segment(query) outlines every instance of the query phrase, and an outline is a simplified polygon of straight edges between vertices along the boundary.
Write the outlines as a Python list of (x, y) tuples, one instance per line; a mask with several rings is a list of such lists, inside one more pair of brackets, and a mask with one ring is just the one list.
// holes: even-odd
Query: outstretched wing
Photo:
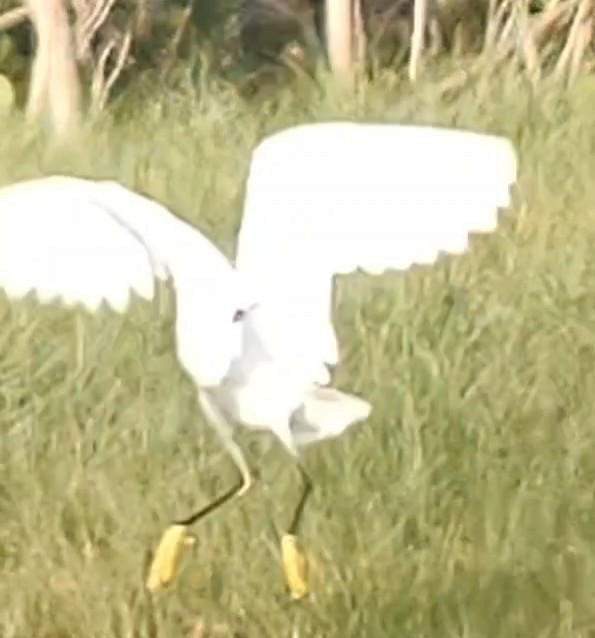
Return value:
[(21, 297), (34, 291), (42, 302), (59, 298), (68, 305), (80, 304), (91, 310), (96, 310), (103, 300), (121, 313), (128, 305), (130, 289), (146, 299), (151, 299), (154, 292), (154, 277), (165, 274), (159, 263), (152, 263), (150, 250), (144, 245), (103, 206), (97, 202), (97, 184), (90, 181), (64, 177), (52, 177), (18, 183), (0, 190), (0, 284), (10, 297)]
[(124, 312), (129, 304), (131, 290), (148, 300), (154, 298), (155, 278), (171, 278), (176, 292), (178, 354), (183, 365), (199, 384), (207, 385), (218, 382), (241, 347), (241, 327), (233, 325), (234, 312), (248, 307), (252, 303), (235, 270), (220, 251), (196, 229), (175, 216), (163, 206), (114, 182), (97, 182), (73, 177), (53, 176), (19, 183), (0, 189), (0, 285), (10, 297), (21, 297), (33, 291), (42, 302), (58, 299), (69, 305), (80, 304), (95, 311), (103, 300), (117, 311)]
[(408, 269), (412, 264), (431, 264), (442, 252), (456, 254), (466, 250), (471, 232), (492, 232), (498, 224), (498, 209), (510, 204), (510, 187), (516, 181), (517, 161), (513, 145), (504, 138), (463, 131), (426, 127), (338, 122), (300, 126), (272, 135), (255, 149), (249, 174), (244, 214), (238, 241), (236, 267), (255, 281), (263, 298), (270, 300), (253, 317), (260, 335), (273, 355), (301, 360), (306, 366), (314, 365), (322, 382), (329, 377), (318, 363), (337, 363), (338, 351), (331, 313), (333, 275), (360, 269), (369, 273)]

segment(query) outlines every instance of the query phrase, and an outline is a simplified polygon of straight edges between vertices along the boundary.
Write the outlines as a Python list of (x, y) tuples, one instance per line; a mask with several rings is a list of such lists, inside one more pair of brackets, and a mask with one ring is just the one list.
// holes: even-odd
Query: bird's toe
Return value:
[(284, 574), (291, 598), (295, 600), (301, 599), (308, 594), (307, 573), (307, 563), (305, 553), (298, 547), (298, 540), (296, 536), (292, 534), (285, 534), (281, 540), (281, 551)]
[(146, 583), (147, 588), (151, 591), (155, 591), (166, 586), (173, 580), (179, 561), (182, 548), (193, 543), (195, 539), (187, 535), (187, 526), (179, 524), (173, 524), (166, 529), (162, 536), (154, 556)]

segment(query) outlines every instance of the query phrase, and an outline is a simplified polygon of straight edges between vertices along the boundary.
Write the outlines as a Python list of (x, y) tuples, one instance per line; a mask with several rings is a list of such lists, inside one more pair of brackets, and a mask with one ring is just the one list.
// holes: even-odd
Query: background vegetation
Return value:
[(0, 183), (51, 172), (115, 178), (154, 197), (197, 225), (231, 256), (241, 213), (244, 181), (252, 147), (266, 133), (294, 123), (342, 118), (465, 127), (509, 135), (520, 152), (520, 178), (513, 207), (494, 236), (474, 239), (470, 254), (400, 276), (340, 281), (338, 323), (346, 355), (337, 384), (368, 397), (376, 407), (370, 420), (343, 437), (307, 452), (307, 463), (318, 484), (304, 524), (303, 538), (313, 560), (313, 598), (293, 605), (284, 592), (277, 545), (299, 486), (282, 450), (265, 436), (242, 436), (264, 476), (252, 493), (196, 527), (197, 545), (186, 553), (179, 579), (171, 589), (153, 597), (144, 590), (146, 562), (165, 524), (208, 499), (234, 477), (232, 466), (198, 411), (192, 386), (175, 363), (170, 295), (166, 288), (153, 305), (138, 301), (124, 318), (104, 310), (97, 316), (0, 298), (0, 633), (3, 638), (244, 636), (249, 638), (295, 636), (591, 638), (595, 633), (594, 389), (595, 237), (595, 85), (591, 75), (580, 73), (570, 82), (547, 74), (536, 84), (514, 58), (446, 88), (444, 82), (481, 58), (444, 55), (413, 89), (402, 73), (386, 68), (347, 91), (323, 71), (299, 75), (248, 97), (220, 70), (222, 55), (208, 45), (188, 49), (169, 80), (152, 84), (135, 77), (68, 147), (54, 146), (17, 111), (3, 117), (0, 141)]

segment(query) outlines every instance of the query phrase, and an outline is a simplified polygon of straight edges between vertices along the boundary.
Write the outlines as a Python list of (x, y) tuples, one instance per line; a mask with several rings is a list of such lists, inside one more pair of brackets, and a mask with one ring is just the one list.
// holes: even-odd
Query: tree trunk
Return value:
[(364, 63), (366, 52), (366, 39), (362, 15), (361, 0), (326, 0), (326, 36), (327, 48), (331, 69), (335, 75), (344, 81), (349, 82), (353, 79), (354, 65)]
[(427, 16), (427, 0), (414, 0), (414, 12), (413, 31), (411, 41), (409, 65), (408, 71), (410, 81), (415, 82), (419, 75), (420, 68), (425, 39)]
[(61, 137), (72, 132), (78, 127), (80, 115), (80, 87), (73, 47), (71, 30), (66, 10), (61, 0), (25, 0), (36, 34), (36, 49), (31, 76), (27, 109), (28, 118), (36, 119), (47, 110), (54, 132)]

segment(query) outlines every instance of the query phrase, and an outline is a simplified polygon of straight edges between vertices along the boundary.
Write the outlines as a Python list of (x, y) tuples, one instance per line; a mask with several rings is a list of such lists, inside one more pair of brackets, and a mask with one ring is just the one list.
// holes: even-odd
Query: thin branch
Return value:
[(29, 12), (27, 7), (17, 7), (6, 12), (0, 15), (0, 31), (9, 30), (29, 18)]
[(496, 0), (491, 0), (489, 10), (489, 14), (484, 36), (482, 54), (487, 55), (491, 53), (499, 38), (498, 34), (501, 33), (507, 12), (511, 4), (506, 0), (500, 4), (500, 6), (496, 8)]
[(100, 110), (98, 106), (102, 101), (102, 97), (105, 80), (105, 70), (107, 62), (111, 54), (115, 47), (115, 40), (111, 38), (103, 47), (100, 53), (94, 69), (91, 85), (92, 107), (96, 111)]
[(104, 0), (96, 3), (95, 4), (86, 17), (85, 21), (82, 25), (82, 31), (88, 33), (94, 33), (105, 21), (115, 2), (115, 0)]
[(360, 70), (364, 67), (366, 59), (367, 45), (367, 39), (364, 24), (362, 4), (363, 0), (352, 0), (353, 4), (352, 15), (352, 47), (354, 47), (353, 53), (357, 64)]
[(121, 42), (117, 52), (117, 56), (114, 67), (105, 78), (107, 63), (111, 55), (117, 48), (115, 37), (111, 39), (105, 44), (97, 62), (93, 76), (92, 85), (91, 89), (93, 110), (97, 113), (104, 109), (113, 86), (119, 77), (126, 62), (132, 43), (132, 30), (128, 29)]
[(90, 8), (88, 3), (80, 0), (73, 0), (77, 17), (76, 37), (77, 47), (77, 58), (82, 61), (87, 57), (93, 36), (106, 20), (116, 0), (101, 0)]
[(552, 35), (560, 30), (571, 17), (572, 13), (572, 5), (567, 2), (560, 5), (559, 0), (552, 0), (541, 13), (536, 16), (532, 22), (532, 30), (534, 40), (538, 46), (544, 37)]
[(101, 101), (99, 105), (100, 109), (104, 108), (110, 92), (123, 69), (129, 54), (132, 42), (132, 31), (130, 28), (124, 36), (118, 54), (115, 65), (106, 80)]
[(572, 55), (581, 31), (581, 27), (590, 12), (591, 4), (591, 0), (583, 0), (578, 6), (564, 47), (556, 64), (554, 74), (559, 80), (567, 70), (571, 61)]
[(171, 41), (166, 61), (163, 68), (162, 77), (164, 77), (168, 75), (175, 62), (176, 57), (183, 38), (186, 32), (192, 16), (194, 8), (194, 0), (188, 0), (188, 3), (183, 12), (182, 16)]
[[(593, 37), (593, 17), (591, 14), (588, 19), (584, 18), (576, 39), (569, 65), (568, 78), (569, 81), (573, 81), (580, 72), (586, 53)], [(592, 15), (592, 7), (589, 8)]]

